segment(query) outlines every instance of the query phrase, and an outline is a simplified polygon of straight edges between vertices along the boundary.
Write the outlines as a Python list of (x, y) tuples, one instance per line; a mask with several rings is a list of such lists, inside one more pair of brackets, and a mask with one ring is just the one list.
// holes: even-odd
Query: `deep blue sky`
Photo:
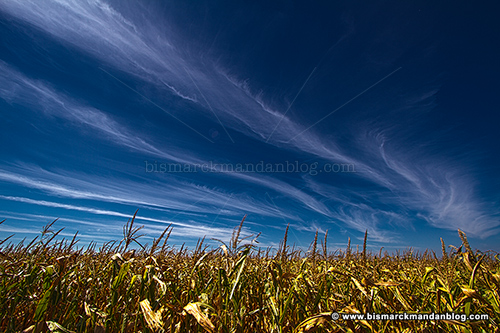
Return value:
[[(59, 217), (54, 228), (64, 228), (66, 237), (78, 230), (83, 244), (121, 238), (122, 225), (139, 208), (137, 221), (152, 240), (170, 223), (174, 224), (171, 243), (193, 245), (199, 237), (230, 239), (233, 227), (248, 213), (243, 235), (261, 233), (260, 246), (277, 246), (289, 222), (291, 243), (307, 248), (318, 229), (321, 238), (328, 229), (330, 249), (344, 248), (350, 236), (353, 245), (360, 244), (366, 229), (370, 249), (439, 249), (441, 236), (447, 244), (459, 245), (458, 228), (466, 232), (474, 248), (499, 250), (500, 214), (500, 115), (500, 48), (497, 40), (500, 32), (494, 0), (475, 4), (464, 1), (338, 1), (305, 2), (279, 1), (198, 1), (0, 0), (0, 219), (7, 219), (0, 227), (0, 240), (15, 232), (14, 241), (37, 236), (43, 225)], [(164, 172), (175, 164), (185, 172)]]

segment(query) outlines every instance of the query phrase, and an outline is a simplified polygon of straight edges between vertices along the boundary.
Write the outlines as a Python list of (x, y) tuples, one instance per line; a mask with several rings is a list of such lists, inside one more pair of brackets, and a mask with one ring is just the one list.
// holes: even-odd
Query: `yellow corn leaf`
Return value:
[(228, 249), (226, 245), (223, 244), (219, 247), (221, 247), (226, 257), (228, 256)]
[(34, 332), (36, 325), (31, 325), (31, 326), (27, 328), (20, 332), (23, 333), (30, 333)]
[(347, 276), (349, 275), (345, 272), (342, 272), (332, 267), (331, 267), (327, 270), (327, 274), (333, 274), (331, 273), (342, 275)]
[(463, 323), (459, 321), (451, 320), (442, 320), (442, 322), (443, 322), (450, 325), (455, 325), (463, 327), (467, 327), (468, 326)]
[(468, 297), (473, 298), (478, 300), (482, 303), (487, 304), (485, 305), (490, 305), (490, 303), (484, 298), (482, 296), (477, 290), (461, 287), (461, 289), (464, 295), (465, 295)]
[[(354, 305), (348, 305), (350, 306), (346, 306), (342, 311), (344, 313), (361, 313), (361, 311), (357, 309)], [(368, 321), (364, 320), (360, 320), (358, 321), (367, 327), (370, 328), (371, 331), (372, 327), (372, 326)]]
[(89, 306), (87, 302), (84, 302), (84, 306), (85, 312), (87, 316), (91, 316), (92, 314)]
[(358, 280), (353, 277), (351, 277), (352, 280), (355, 284), (358, 289), (367, 297), (369, 297), (366, 290), (361, 284)]
[(480, 299), (481, 296), (480, 295), (476, 290), (462, 287), (461, 289), (464, 294), (465, 295), (472, 298)]
[(112, 257), (111, 259), (114, 261), (125, 261), (125, 260), (120, 253), (115, 253)]
[(185, 311), (190, 314), (193, 315), (200, 325), (207, 331), (211, 333), (213, 333), (215, 329), (215, 327), (207, 316), (202, 312), (198, 302), (194, 302), (196, 303), (191, 303), (187, 304), (184, 308)]
[(46, 323), (50, 331), (50, 332), (63, 333), (76, 333), (65, 328), (56, 322), (51, 321), (47, 321)]
[(382, 286), (386, 287), (393, 286), (398, 286), (402, 284), (398, 282), (388, 281), (383, 281), (374, 283), (376, 286)]
[(296, 333), (301, 333), (312, 332), (324, 324), (331, 320), (331, 313), (321, 313), (310, 317), (306, 319), (297, 326), (295, 330)]
[(469, 270), (472, 271), (473, 271), (473, 266), (474, 266), (470, 259), (470, 255), (469, 252), (464, 252), (463, 255), (464, 262)]
[(142, 301), (141, 300), (140, 305), (141, 309), (148, 325), (150, 329), (154, 331), (159, 330), (163, 330), (162, 326), (163, 326), (162, 318), (161, 315), (161, 311), (153, 311), (150, 305), (149, 300), (146, 299)]
[(403, 306), (406, 311), (411, 311), (411, 307), (407, 301), (403, 296), (398, 288), (397, 287), (394, 289), (394, 293), (396, 297), (400, 302)]
[(166, 284), (155, 275), (154, 274), (153, 279), (159, 284), (161, 292), (161, 293), (160, 297), (166, 294), (167, 290), (167, 288)]

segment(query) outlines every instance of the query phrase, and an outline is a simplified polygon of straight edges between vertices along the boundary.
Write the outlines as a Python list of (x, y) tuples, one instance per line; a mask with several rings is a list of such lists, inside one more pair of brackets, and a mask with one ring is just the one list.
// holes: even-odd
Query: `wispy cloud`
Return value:
[[(196, 157), (191, 153), (171, 147), (172, 152), (163, 151), (149, 143), (123, 125), (119, 124), (108, 115), (94, 108), (80, 104), (58, 92), (43, 81), (29, 79), (6, 64), (0, 62), (0, 73), (2, 77), (0, 84), (0, 93), (4, 99), (12, 103), (27, 103), (39, 105), (51, 116), (61, 117), (74, 123), (96, 129), (112, 142), (118, 145), (129, 148), (141, 153), (163, 158), (167, 160), (189, 165), (198, 165), (205, 164), (209, 162)], [(328, 209), (321, 203), (291, 185), (268, 176), (255, 174), (225, 173), (223, 177), (235, 178), (276, 191), (301, 203), (315, 211), (324, 215), (329, 216)], [(34, 186), (62, 194), (77, 197), (127, 202), (107, 196), (101, 196), (94, 193), (90, 194), (75, 190), (69, 190), (63, 186), (55, 184), (47, 184), (43, 182), (32, 181), (21, 176), (8, 176), (4, 174), (3, 178), (17, 181), (29, 186)], [(138, 203), (136, 200), (129, 203)]]
[[(190, 63), (174, 45), (172, 31), (156, 31), (155, 35), (162, 36), (155, 41), (149, 40), (133, 22), (126, 19), (110, 6), (101, 1), (83, 2), (63, 1), (57, 2), (48, 0), (41, 2), (23, 2), (7, 1), (3, 10), (20, 19), (30, 22), (54, 37), (98, 58), (115, 68), (172, 91), (184, 91), (179, 97), (202, 95), (206, 105), (200, 104), (198, 98), (196, 101), (205, 113), (215, 113), (215, 119), (226, 127), (282, 148), (297, 149), (341, 162), (349, 163), (353, 160), (342, 153), (331, 143), (326, 147), (323, 140), (312, 132), (301, 136), (301, 140), (295, 140), (288, 144), (284, 144), (306, 128), (282, 113), (265, 106), (264, 102), (249, 91), (247, 86), (228, 79), (226, 71), (214, 64), (200, 64), (195, 57), (189, 57)], [(193, 103), (195, 98), (187, 98)], [(192, 82), (199, 82), (198, 87)], [(52, 15), (44, 15), (48, 11)], [(272, 138), (267, 140), (272, 132)]]
[[(392, 224), (411, 229), (415, 217), (412, 212), (418, 212), (418, 218), (423, 219), (434, 227), (449, 230), (462, 230), (473, 236), (485, 238), (498, 233), (500, 225), (500, 211), (496, 208), (480, 201), (477, 192), (477, 183), (464, 167), (444, 157), (433, 157), (414, 150), (412, 154), (394, 147), (388, 149), (385, 136), (377, 136), (364, 143), (366, 148), (370, 148), (372, 169), (376, 170), (376, 175), (364, 174), (368, 180), (383, 188), (372, 192), (359, 188), (340, 187), (317, 182), (311, 177), (306, 180), (308, 188), (322, 196), (330, 197), (337, 210), (332, 214), (334, 219), (361, 232), (368, 230), (370, 235), (379, 241), (389, 242), (398, 238), (394, 232), (388, 232), (386, 227)], [(390, 211), (383, 207), (390, 207)]]
[[(152, 225), (147, 225), (150, 230), (164, 230), (166, 226), (171, 224), (178, 229), (174, 233), (185, 237), (202, 238), (206, 236), (228, 240), (229, 239), (233, 229), (229, 228), (211, 227), (196, 223), (193, 221), (187, 223), (143, 216), (137, 213), (136, 220), (140, 222), (142, 221), (159, 223), (164, 226)], [(124, 220), (132, 218), (131, 214), (127, 214), (110, 210), (97, 209), (88, 207), (54, 202), (43, 200), (38, 200), (22, 197), (6, 196), (0, 195), (1, 199), (36, 205), (84, 212), (92, 214), (123, 218)]]
[(192, 155), (186, 156), (185, 153), (178, 150), (171, 152), (164, 151), (155, 147), (139, 135), (130, 130), (125, 126), (120, 124), (105, 113), (90, 106), (83, 105), (53, 88), (47, 83), (40, 80), (30, 79), (4, 62), (0, 61), (0, 97), (9, 102), (27, 106), (32, 106), (36, 110), (43, 112), (48, 116), (62, 118), (74, 123), (77, 128), (82, 126), (96, 130), (107, 139), (120, 146), (126, 147), (141, 153), (162, 158), (171, 161), (182, 163), (200, 163), (202, 162)]
[[(275, 209), (266, 205), (264, 197), (261, 202), (242, 193), (220, 191), (204, 186), (184, 182), (173, 179), (169, 184), (155, 183), (138, 184), (130, 180), (120, 179), (120, 181), (82, 174), (69, 173), (62, 170), (55, 173), (37, 167), (17, 166), (17, 173), (5, 171), (0, 171), (0, 180), (21, 185), (27, 187), (41, 190), (52, 195), (66, 198), (91, 200), (99, 202), (106, 202), (124, 204), (135, 207), (156, 208), (170, 213), (181, 212), (183, 216), (193, 213), (213, 213), (226, 202), (224, 207), (233, 217), (250, 212), (266, 216), (276, 216)], [(129, 191), (134, 188), (133, 194)], [(24, 171), (20, 175), (19, 171)]]
[(383, 141), (379, 146), (380, 156), (399, 185), (397, 200), (408, 207), (421, 212), (421, 217), (425, 218), (433, 227), (455, 230), (459, 228), (477, 237), (485, 238), (499, 232), (500, 222), (500, 210), (485, 203), (481, 203), (478, 198), (477, 182), (463, 166), (457, 165), (455, 161), (434, 157), (421, 157), (419, 161), (415, 161), (415, 156), (409, 156), (400, 151), (389, 151), (386, 146)]
[[(233, 180), (275, 193), (304, 207), (307, 214), (319, 214), (325, 218), (363, 233), (367, 229), (374, 240), (388, 242), (399, 240), (397, 233), (388, 229), (391, 224), (411, 228), (412, 212), (419, 211), (419, 216), (434, 227), (452, 230), (459, 228), (475, 236), (484, 237), (498, 234), (500, 225), (499, 210), (481, 202), (474, 177), (466, 166), (457, 164), (453, 158), (434, 156), (422, 158), (425, 152), (407, 139), (412, 133), (399, 124), (378, 122), (360, 122), (348, 128), (353, 133), (348, 143), (323, 135), (314, 127), (316, 123), (336, 112), (335, 108), (307, 124), (294, 119), (288, 112), (269, 105), (259, 90), (253, 91), (250, 84), (219, 64), (206, 59), (202, 61), (190, 52), (189, 40), (179, 44), (173, 30), (164, 25), (162, 29), (155, 28), (154, 23), (117, 10), (104, 1), (50, 0), (4, 0), (0, 10), (43, 31), (55, 39), (97, 59), (110, 69), (141, 80), (196, 106), (194, 112), (209, 118), (231, 131), (275, 149), (332, 162), (354, 165), (357, 172), (338, 186), (304, 177), (301, 184), (288, 182), (273, 175), (243, 174), (233, 173), (216, 175), (220, 181)], [(200, 180), (182, 181), (169, 176), (169, 184), (139, 184), (130, 182), (115, 186), (110, 181), (78, 174), (59, 175), (41, 170), (41, 176), (34, 177), (34, 170), (28, 169), (16, 172), (0, 172), (0, 180), (46, 191), (59, 196), (145, 206), (204, 214), (224, 209), (236, 214), (243, 211), (275, 217), (287, 214), (286, 219), (305, 220), (285, 211), (278, 213), (275, 206), (263, 198), (249, 197), (244, 190), (233, 191), (226, 187), (205, 186)], [(164, 148), (146, 135), (129, 129), (103, 110), (79, 103), (73, 98), (62, 93), (46, 82), (32, 79), (0, 61), (0, 97), (11, 103), (35, 106), (49, 116), (67, 120), (79, 128), (91, 128), (116, 145), (141, 154), (192, 165), (207, 162), (201, 148), (198, 154), (177, 146)], [(439, 89), (434, 85), (424, 90), (406, 94), (401, 105), (386, 104), (377, 107), (407, 111), (416, 108), (431, 110), (435, 105), (435, 97)], [(351, 178), (368, 186), (360, 187), (346, 185)], [(135, 188), (134, 198), (126, 194), (128, 188)], [(397, 130), (397, 134), (386, 133), (389, 127)], [(366, 91), (364, 84), (355, 99)], [(172, 115), (177, 116), (183, 110), (174, 110)]]

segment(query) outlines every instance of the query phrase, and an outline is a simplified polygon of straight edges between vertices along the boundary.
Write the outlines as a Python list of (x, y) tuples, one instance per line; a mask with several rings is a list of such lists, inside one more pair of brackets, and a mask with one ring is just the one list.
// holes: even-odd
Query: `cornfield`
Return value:
[[(349, 245), (344, 251), (328, 252), (326, 235), (324, 240), (318, 240), (318, 233), (306, 253), (287, 245), (287, 231), (277, 251), (260, 249), (240, 236), (243, 220), (235, 229), (231, 240), (227, 245), (221, 241), (219, 247), (204, 245), (203, 238), (192, 251), (183, 247), (177, 249), (169, 245), (170, 226), (150, 245), (141, 245), (139, 231), (132, 218), (124, 227), (124, 238), (119, 242), (106, 243), (99, 248), (94, 243), (82, 248), (77, 247), (77, 234), (72, 240), (55, 238), (59, 232), (51, 232), (52, 222), (43, 229), (41, 235), (27, 244), (10, 244), (7, 239), (0, 241), (0, 332), (296, 332), (500, 332), (500, 269), (498, 256), (491, 252), (472, 251), (464, 232), (458, 231), (463, 243), (460, 247), (446, 247), (442, 240), (442, 254), (438, 258), (432, 250), (416, 254), (410, 250), (392, 255), (385, 252), (372, 253), (366, 249), (366, 234), (362, 251), (354, 251)], [(385, 313), (411, 313), (415, 314), (436, 313), (480, 314), (489, 315), (485, 320), (356, 320), (332, 319), (332, 312), (344, 314)]]

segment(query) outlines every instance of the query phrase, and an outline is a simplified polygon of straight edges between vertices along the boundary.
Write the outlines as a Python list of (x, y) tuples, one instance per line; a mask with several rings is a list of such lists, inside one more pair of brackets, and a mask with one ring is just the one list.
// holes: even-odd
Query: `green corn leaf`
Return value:
[(38, 303), (38, 304), (35, 311), (34, 319), (37, 323), (38, 322), (42, 320), (48, 307), (50, 299), (52, 292), (52, 288), (51, 288), (46, 291), (45, 292), (43, 296)]

